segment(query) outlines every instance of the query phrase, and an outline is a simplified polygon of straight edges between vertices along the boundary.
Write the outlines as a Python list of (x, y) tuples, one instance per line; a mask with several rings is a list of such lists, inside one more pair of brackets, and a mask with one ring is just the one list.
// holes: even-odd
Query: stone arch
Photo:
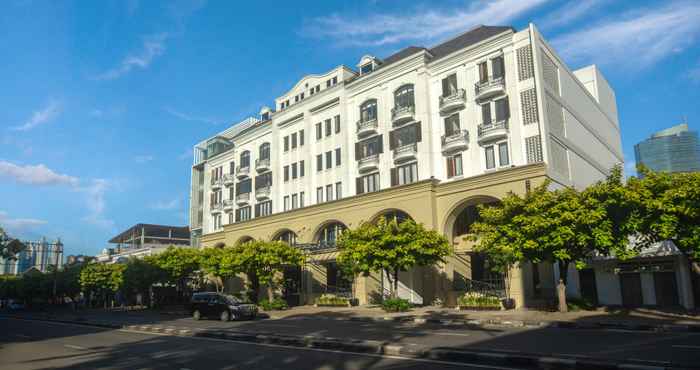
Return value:
[(406, 219), (414, 220), (411, 215), (404, 211), (400, 209), (396, 208), (388, 208), (380, 211), (374, 214), (369, 220), (370, 223), (374, 223), (378, 221), (382, 216), (389, 218), (394, 218), (394, 217), (398, 218), (400, 222)]
[[(332, 226), (340, 226), (344, 230), (348, 228), (346, 224), (339, 220), (335, 219), (331, 219), (323, 222), (317, 226), (313, 233), (313, 243), (319, 243), (325, 240), (329, 240), (323, 238), (327, 236), (323, 234), (327, 232), (325, 230)], [(337, 236), (337, 229), (336, 234)]]
[(237, 245), (253, 241), (255, 240), (254, 238), (248, 235), (243, 235), (245, 236), (242, 236), (236, 241), (235, 245)]
[(216, 248), (221, 249), (219, 248), (223, 248), (225, 247), (225, 243), (223, 242), (218, 242), (212, 247)]
[(453, 206), (448, 211), (446, 214), (445, 221), (440, 230), (442, 230), (445, 236), (451, 241), (457, 236), (462, 234), (457, 234), (461, 231), (455, 229), (458, 228), (463, 225), (457, 225), (458, 219), (463, 216), (470, 216), (463, 213), (468, 212), (473, 212), (473, 207), (480, 204), (495, 203), (499, 202), (501, 200), (493, 196), (481, 195), (470, 197), (459, 202), (455, 202)]
[(291, 245), (297, 244), (298, 240), (298, 234), (292, 230), (288, 228), (283, 228), (274, 233), (271, 239), (273, 241), (277, 241), (277, 240), (285, 242)]

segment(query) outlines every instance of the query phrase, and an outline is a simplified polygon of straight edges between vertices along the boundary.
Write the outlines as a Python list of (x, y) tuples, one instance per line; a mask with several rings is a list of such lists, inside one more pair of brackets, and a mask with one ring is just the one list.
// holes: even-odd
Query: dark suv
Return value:
[(244, 318), (248, 318), (252, 319), (256, 317), (258, 310), (257, 306), (253, 304), (246, 304), (234, 296), (213, 292), (202, 292), (193, 294), (190, 305), (190, 313), (195, 320), (205, 317), (210, 318), (218, 318), (222, 321), (234, 320)]

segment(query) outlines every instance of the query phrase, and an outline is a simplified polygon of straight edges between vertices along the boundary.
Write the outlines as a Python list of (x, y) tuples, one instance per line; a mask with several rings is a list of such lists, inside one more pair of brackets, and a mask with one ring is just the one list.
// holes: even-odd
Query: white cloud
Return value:
[(88, 210), (88, 215), (83, 218), (83, 221), (101, 228), (114, 231), (115, 223), (113, 220), (105, 218), (104, 214), (106, 209), (105, 196), (106, 191), (110, 188), (110, 183), (104, 179), (94, 179), (86, 186), (75, 189), (85, 195), (86, 206)]
[(151, 209), (156, 210), (173, 210), (179, 208), (180, 204), (180, 198), (176, 198), (169, 201), (160, 201), (155, 203), (150, 206)]
[(342, 44), (360, 46), (378, 46), (410, 41), (429, 42), (435, 41), (439, 38), (461, 32), (480, 24), (506, 24), (545, 2), (547, 0), (497, 0), (495, 1), (476, 1), (472, 2), (462, 9), (448, 9), (442, 10), (426, 9), (411, 9), (401, 14), (378, 14), (347, 17), (336, 14), (313, 19), (305, 27), (301, 34), (333, 39)]
[(13, 233), (18, 233), (29, 229), (33, 229), (39, 226), (47, 224), (47, 221), (38, 219), (28, 218), (11, 218), (8, 213), (4, 211), (0, 211), (0, 226)]
[(168, 33), (162, 33), (145, 37), (144, 38), (142, 48), (139, 52), (129, 55), (116, 67), (96, 76), (95, 79), (100, 80), (113, 80), (123, 76), (136, 68), (144, 69), (148, 67), (156, 57), (162, 55), (165, 50), (165, 42), (168, 37)]
[(135, 162), (140, 164), (152, 161), (156, 158), (155, 157), (151, 155), (141, 155), (134, 157), (134, 159)]
[(605, 0), (574, 0), (566, 3), (556, 10), (548, 14), (544, 20), (538, 25), (543, 28), (552, 28), (560, 26), (564, 26), (584, 16), (601, 4)]
[(178, 111), (168, 107), (162, 109), (169, 114), (179, 119), (186, 121), (196, 122), (200, 122), (210, 124), (217, 124), (221, 122), (220, 120), (214, 118), (206, 117), (196, 116)]
[(26, 131), (31, 129), (35, 127), (49, 122), (58, 116), (61, 112), (62, 107), (60, 102), (52, 99), (41, 109), (33, 112), (31, 117), (26, 121), (22, 125), (14, 127), (13, 129), (19, 131)]
[(600, 64), (616, 64), (620, 66), (642, 68), (647, 67), (670, 55), (675, 54), (694, 44), (696, 38), (700, 32), (700, 2), (675, 1), (659, 7), (642, 9), (615, 16), (580, 30), (572, 32), (556, 38), (552, 42), (556, 50), (569, 61), (586, 63), (594, 61)]
[(42, 164), (32, 166), (32, 165), (23, 166), (0, 160), (0, 176), (8, 177), (13, 179), (17, 182), (34, 185), (62, 185), (77, 186), (79, 181), (78, 178), (71, 176), (57, 173)]

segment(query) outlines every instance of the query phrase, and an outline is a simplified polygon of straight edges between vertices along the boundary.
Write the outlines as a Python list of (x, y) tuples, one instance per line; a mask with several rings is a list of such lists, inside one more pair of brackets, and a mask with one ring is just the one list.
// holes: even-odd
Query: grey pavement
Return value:
[(515, 368), (463, 364), (419, 359), (410, 359), (364, 354), (355, 354), (324, 350), (295, 348), (247, 343), (239, 343), (199, 338), (165, 336), (56, 323), (7, 319), (0, 319), (0, 369), (23, 370), (58, 369), (164, 369), (187, 370), (232, 369), (316, 369), (321, 370), (398, 369), (434, 369), (438, 370), (457, 369), (511, 369)]

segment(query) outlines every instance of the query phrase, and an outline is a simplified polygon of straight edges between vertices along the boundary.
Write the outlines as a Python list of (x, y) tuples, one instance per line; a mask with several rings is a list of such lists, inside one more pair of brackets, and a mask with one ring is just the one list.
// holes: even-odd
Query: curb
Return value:
[(476, 363), (500, 366), (522, 366), (535, 369), (551, 369), (624, 370), (691, 370), (674, 364), (649, 361), (640, 361), (621, 363), (615, 360), (609, 360), (578, 357), (574, 358), (549, 356), (516, 352), (474, 351), (445, 348), (435, 348), (423, 350), (413, 350), (408, 347), (381, 341), (359, 340), (344, 338), (282, 335), (273, 333), (165, 327), (149, 325), (123, 325), (115, 322), (64, 320), (45, 318), (29, 318), (17, 316), (4, 316), (10, 318), (84, 325), (105, 328), (128, 330), (164, 335), (186, 337), (198, 337), (243, 342), (333, 350), (346, 352), (385, 355), (466, 363)]

